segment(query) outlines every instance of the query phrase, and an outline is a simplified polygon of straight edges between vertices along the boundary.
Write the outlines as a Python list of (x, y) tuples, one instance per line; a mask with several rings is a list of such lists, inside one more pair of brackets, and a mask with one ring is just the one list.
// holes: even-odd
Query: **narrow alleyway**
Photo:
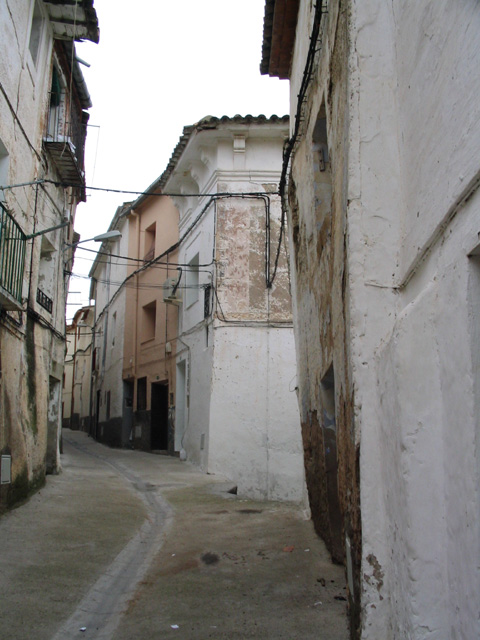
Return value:
[(252, 638), (347, 640), (343, 568), (332, 565), (322, 544), (297, 508), (276, 503), (261, 503), (239, 498), (227, 491), (231, 487), (224, 479), (199, 473), (196, 469), (177, 459), (131, 451), (111, 450), (96, 443), (82, 433), (64, 430), (63, 474), (48, 478), (47, 486), (24, 505), (0, 518), (2, 553), (0, 564), (0, 637), (12, 640), (72, 640), (78, 638), (129, 640), (181, 638), (187, 640)]

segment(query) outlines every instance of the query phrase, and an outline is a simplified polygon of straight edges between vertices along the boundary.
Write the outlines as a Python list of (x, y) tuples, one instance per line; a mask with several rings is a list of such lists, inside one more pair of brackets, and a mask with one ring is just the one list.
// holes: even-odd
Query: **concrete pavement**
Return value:
[(184, 640), (261, 638), (286, 639), (347, 640), (344, 569), (332, 564), (324, 547), (297, 506), (245, 500), (226, 491), (232, 486), (224, 478), (203, 474), (190, 465), (173, 458), (132, 451), (107, 449), (80, 432), (64, 431), (63, 473), (49, 477), (45, 488), (20, 507), (0, 518), (1, 555), (0, 560), (0, 640), (70, 640), (78, 638), (129, 640), (180, 638)]

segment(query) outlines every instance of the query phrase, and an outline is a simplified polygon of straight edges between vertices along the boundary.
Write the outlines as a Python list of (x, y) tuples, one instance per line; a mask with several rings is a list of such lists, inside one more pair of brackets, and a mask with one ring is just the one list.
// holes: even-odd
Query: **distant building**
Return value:
[[(179, 278), (177, 266), (178, 256), (178, 212), (170, 198), (163, 196), (140, 196), (132, 205), (128, 212), (129, 232), (129, 255), (132, 259), (129, 264), (130, 281), (127, 285), (123, 368), (122, 372), (124, 395), (124, 415), (127, 420), (130, 443), (134, 447), (149, 451), (160, 451), (171, 454), (175, 452), (174, 400), (176, 379), (175, 366), (177, 343), (178, 307), (165, 301), (165, 282), (175, 283)], [(148, 193), (160, 192), (156, 182), (147, 189)]]
[(172, 293), (180, 310), (176, 358), (175, 447), (206, 472), (224, 474), (237, 485), (239, 494), (264, 499), (303, 501), (304, 479), (299, 421), (295, 390), (296, 372), (288, 273), (285, 246), (279, 237), (280, 205), (277, 193), (284, 139), (288, 132), (288, 118), (237, 117), (206, 117), (195, 125), (187, 127), (161, 180), (162, 189), (167, 193), (186, 194), (182, 197), (172, 196), (180, 212), (179, 277)]
[(103, 241), (89, 274), (91, 279), (90, 298), (95, 304), (95, 315), (93, 327), (92, 396), (90, 434), (98, 440), (114, 446), (123, 446), (128, 439), (128, 433), (122, 428), (123, 418), (124, 398), (122, 384), (122, 376), (126, 298), (126, 289), (124, 285), (128, 273), (127, 260), (121, 256), (128, 256), (129, 238), (129, 226), (124, 214), (129, 208), (128, 202), (118, 208), (108, 230), (119, 232), (119, 237)]
[(73, 242), (73, 223), (77, 204), (85, 199), (84, 162), (84, 145), (90, 100), (75, 53), (73, 41), (84, 39), (98, 42), (98, 23), (92, 0), (80, 0), (76, 3), (35, 0), (13, 0), (0, 6), (0, 213), (0, 345), (1, 367), (0, 408), (0, 509), (13, 505), (44, 483), (46, 473), (58, 472), (59, 466), (59, 437), (61, 425), (61, 401), (65, 346), (65, 301), (71, 252), (66, 246)]
[(147, 450), (179, 455), (210, 473), (224, 474), (236, 484), (240, 495), (301, 502), (306, 498), (298, 408), (296, 400), (296, 371), (289, 284), (285, 245), (279, 234), (281, 212), (277, 191), (284, 139), (288, 131), (288, 118), (238, 117), (205, 118), (195, 125), (186, 127), (164, 173), (134, 203), (120, 207), (110, 227), (122, 231), (122, 244), (98, 257), (90, 273), (96, 306), (95, 337), (95, 438), (114, 446), (130, 446)]
[(90, 432), (91, 406), (91, 391), (92, 369), (94, 306), (87, 306), (80, 309), (76, 312), (71, 324), (66, 326), (66, 344), (67, 348), (65, 360), (62, 412), (62, 427)]
[(299, 399), (310, 504), (315, 525), (336, 560), (345, 561), (352, 638), (417, 640), (480, 637), (480, 573), (478, 567), (480, 543), (480, 352), (479, 329), (480, 289), (480, 102), (480, 14), (477, 3), (423, 0), (419, 2), (266, 0), (262, 72), (291, 80), (291, 126), (284, 164), (283, 189), (288, 215), (298, 370)]

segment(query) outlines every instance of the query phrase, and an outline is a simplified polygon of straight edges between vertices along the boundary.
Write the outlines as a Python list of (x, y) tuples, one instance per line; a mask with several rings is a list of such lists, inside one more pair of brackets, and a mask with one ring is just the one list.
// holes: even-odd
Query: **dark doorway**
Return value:
[(122, 426), (122, 434), (121, 445), (124, 447), (133, 445), (133, 409), (134, 389), (134, 385), (133, 381), (123, 381), (123, 403)]
[(98, 438), (99, 417), (101, 398), (101, 391), (97, 391), (96, 396), (96, 407), (95, 414), (94, 427), (94, 431), (93, 435), (94, 439), (98, 439)]
[(337, 434), (336, 425), (335, 394), (334, 370), (331, 365), (321, 384), (321, 395), (323, 415), (322, 417), (325, 453), (325, 464), (328, 506), (331, 540), (331, 553), (334, 561), (343, 563), (342, 517), (340, 508), (338, 490)]
[(168, 451), (168, 384), (164, 383), (153, 383), (151, 389), (151, 449)]

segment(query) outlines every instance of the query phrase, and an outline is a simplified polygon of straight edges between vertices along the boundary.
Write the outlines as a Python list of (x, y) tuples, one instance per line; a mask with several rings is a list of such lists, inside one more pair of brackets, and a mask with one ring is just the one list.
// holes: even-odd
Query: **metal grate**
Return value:
[(52, 313), (53, 307), (53, 300), (48, 296), (40, 289), (37, 289), (37, 294), (36, 299), (39, 305), (41, 306), (50, 313)]
[[(20, 227), (2, 203), (0, 203), (0, 287), (19, 304), (21, 305), (25, 255), (26, 237)], [(4, 302), (3, 307), (8, 308)]]

